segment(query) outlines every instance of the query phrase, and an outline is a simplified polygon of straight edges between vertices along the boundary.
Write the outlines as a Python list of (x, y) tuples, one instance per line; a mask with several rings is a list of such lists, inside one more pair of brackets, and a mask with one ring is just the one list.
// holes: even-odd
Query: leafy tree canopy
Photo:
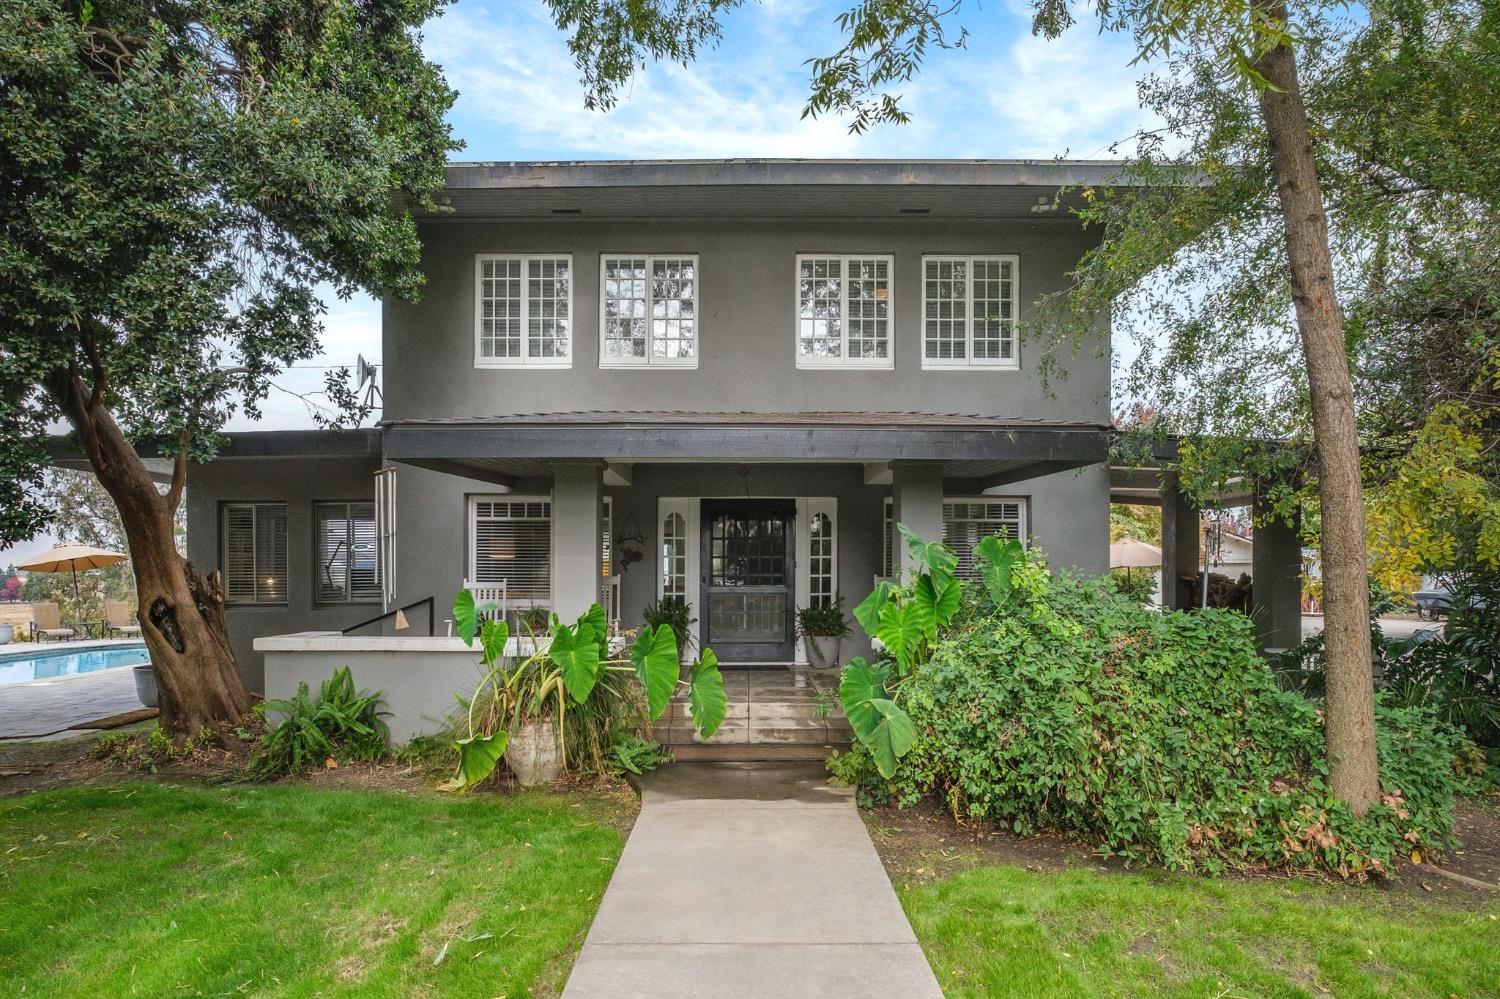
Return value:
[(46, 428), (64, 414), (60, 401), (70, 388), (108, 409), (131, 438), (155, 437), (200, 459), (214, 452), (217, 428), (239, 407), (254, 417), (277, 371), (316, 352), (323, 306), (317, 288), (412, 296), (419, 290), (419, 244), (408, 214), (440, 187), (446, 153), (454, 147), (443, 119), (454, 96), (420, 50), (417, 29), (444, 0), (219, 0), (201, 5), (158, 0), (14, 0), (0, 8), (0, 332), (0, 505), (0, 540), (31, 537), (53, 512), (40, 491)]

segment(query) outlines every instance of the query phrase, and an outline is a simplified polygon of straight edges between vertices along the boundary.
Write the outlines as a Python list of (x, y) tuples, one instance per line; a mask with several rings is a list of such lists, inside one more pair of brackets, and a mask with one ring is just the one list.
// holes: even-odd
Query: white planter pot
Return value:
[(0, 625), (0, 646), (11, 642), (14, 636), (15, 626), (10, 624)]
[(136, 692), (139, 700), (145, 707), (158, 707), (158, 691), (153, 666), (149, 664), (139, 665), (132, 668)]
[(841, 665), (841, 646), (842, 638), (838, 636), (809, 636), (804, 637), (809, 666), (815, 670), (838, 670)]
[(504, 755), (505, 761), (516, 776), (520, 786), (527, 787), (546, 783), (560, 778), (563, 768), (563, 760), (559, 749), (554, 723), (551, 719), (531, 719), (523, 722), (511, 732)]

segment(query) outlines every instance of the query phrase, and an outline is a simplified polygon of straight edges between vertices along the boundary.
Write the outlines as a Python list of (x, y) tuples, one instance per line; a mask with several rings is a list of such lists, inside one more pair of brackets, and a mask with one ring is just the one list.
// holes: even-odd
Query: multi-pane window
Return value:
[(641, 256), (604, 256), (601, 260), (601, 366), (629, 366), (646, 365), (696, 367), (698, 354), (698, 260), (696, 256)]
[(1016, 332), (1017, 309), (1017, 258), (1013, 256), (962, 257), (958, 256), (928, 256), (923, 258), (923, 367), (957, 367), (975, 365), (1017, 367), (1019, 362)]
[(945, 499), (943, 507), (943, 543), (958, 556), (958, 575), (972, 578), (976, 576), (974, 549), (983, 538), (995, 535), (1026, 543), (1024, 500), (978, 497), (969, 499)]
[(889, 256), (854, 256), (800, 255), (796, 257), (798, 306), (797, 323), (797, 364), (801, 367), (832, 366), (869, 367), (890, 367), (893, 363), (891, 336), (893, 259)]
[(826, 607), (834, 604), (834, 543), (832, 518), (826, 513), (818, 512), (812, 514), (809, 520), (809, 605), (815, 607)]
[(661, 563), (662, 597), (664, 601), (687, 602), (687, 552), (688, 542), (685, 518), (679, 512), (670, 512), (663, 519), (661, 537)]
[(514, 606), (551, 605), (552, 538), (551, 503), (546, 497), (502, 497), (479, 497), (471, 501), (471, 570), (468, 578), (475, 583), (495, 585), (505, 583), (507, 600)]
[(287, 602), (288, 556), (288, 526), (286, 503), (226, 503), (221, 508), (221, 568), (226, 602), (282, 604)]
[(571, 256), (479, 255), (476, 259), (476, 366), (509, 366), (568, 367), (571, 361)]
[(318, 602), (378, 602), (382, 595), (379, 568), (374, 503), (319, 502), (315, 506), (316, 544), (315, 593)]

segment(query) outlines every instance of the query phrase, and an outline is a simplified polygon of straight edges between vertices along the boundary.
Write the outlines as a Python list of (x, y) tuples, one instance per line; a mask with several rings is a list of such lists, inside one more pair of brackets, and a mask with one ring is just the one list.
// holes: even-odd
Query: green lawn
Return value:
[(304, 785), (211, 787), (135, 784), (56, 791), (0, 802), (0, 994), (60, 996), (201, 995), (518, 996), (559, 992), (623, 845), (618, 816), (629, 803), (544, 793), (444, 797), (428, 792), (318, 789)]
[(930, 883), (897, 886), (913, 926), (948, 996), (998, 997), (1163, 996), (1200, 997), (1381, 996), (1500, 997), (1500, 904), (1465, 912), (1377, 888), (1351, 889), (1306, 882), (1214, 880), (1182, 876), (1112, 874), (1083, 869), (1041, 874), (1009, 866), (989, 866)]

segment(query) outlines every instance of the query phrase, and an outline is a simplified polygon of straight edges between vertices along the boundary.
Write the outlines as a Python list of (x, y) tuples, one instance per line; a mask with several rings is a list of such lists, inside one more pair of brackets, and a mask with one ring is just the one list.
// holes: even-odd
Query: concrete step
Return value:
[(784, 762), (825, 761), (834, 750), (845, 748), (841, 746), (785, 745), (679, 745), (670, 747), (675, 759), (680, 762)]
[(705, 740), (694, 730), (690, 722), (673, 720), (669, 723), (658, 722), (653, 728), (654, 736), (658, 742), (668, 746), (689, 745), (846, 745), (850, 737), (847, 723), (843, 718), (827, 719), (772, 718), (759, 720), (729, 718), (724, 721), (712, 737)]

